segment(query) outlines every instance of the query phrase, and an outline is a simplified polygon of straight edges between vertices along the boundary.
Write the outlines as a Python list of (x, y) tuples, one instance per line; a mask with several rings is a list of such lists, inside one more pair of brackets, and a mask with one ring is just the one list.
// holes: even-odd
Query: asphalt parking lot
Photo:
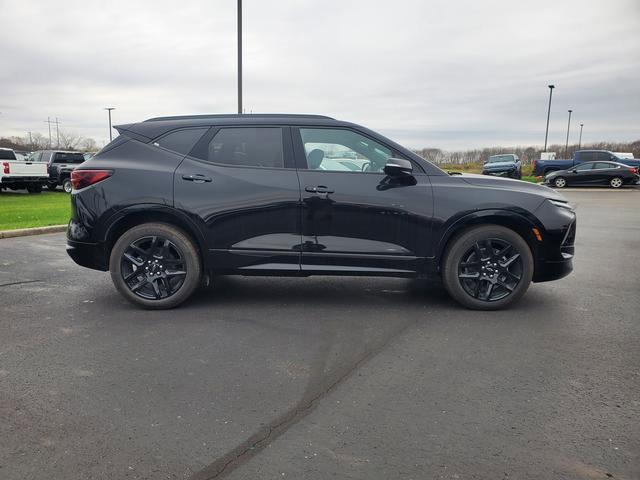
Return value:
[(520, 304), (503, 312), (472, 312), (459, 308), (438, 286), (400, 279), (329, 278), (287, 279), (237, 277), (220, 279), (215, 288), (203, 291), (177, 311), (145, 312), (125, 302), (112, 286), (108, 274), (81, 269), (66, 256), (62, 234), (0, 240), (0, 479), (160, 478), (307, 479), (538, 478), (640, 479), (640, 190), (567, 190), (566, 194), (578, 207), (578, 234), (574, 274), (562, 281), (533, 285)]

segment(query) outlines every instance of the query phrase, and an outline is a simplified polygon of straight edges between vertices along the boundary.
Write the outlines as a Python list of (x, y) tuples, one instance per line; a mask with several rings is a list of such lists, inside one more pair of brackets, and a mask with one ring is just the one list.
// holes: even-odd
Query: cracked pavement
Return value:
[(118, 296), (107, 274), (79, 268), (65, 255), (63, 234), (0, 239), (0, 479), (150, 478), (208, 479), (303, 478), (411, 479), (424, 478), (640, 478), (640, 327), (639, 322), (640, 190), (620, 192), (583, 190), (565, 193), (578, 207), (577, 270), (565, 280), (532, 286), (520, 304), (505, 312), (470, 312), (455, 305), (437, 285), (400, 279), (319, 277), (305, 279), (224, 277), (177, 310), (161, 312), (138, 310)]

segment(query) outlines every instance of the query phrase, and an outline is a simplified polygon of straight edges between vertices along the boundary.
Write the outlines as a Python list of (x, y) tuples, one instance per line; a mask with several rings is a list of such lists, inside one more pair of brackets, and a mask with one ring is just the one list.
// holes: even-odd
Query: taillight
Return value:
[(114, 172), (110, 170), (76, 170), (71, 171), (71, 182), (74, 190), (78, 190), (97, 183), (110, 177)]
[(9, 174), (10, 172), (10, 164), (8, 162), (4, 162), (2, 163), (3, 167), (3, 173), (5, 174)]
[(632, 173), (637, 174), (638, 174), (638, 168), (634, 167), (631, 167), (630, 170)]

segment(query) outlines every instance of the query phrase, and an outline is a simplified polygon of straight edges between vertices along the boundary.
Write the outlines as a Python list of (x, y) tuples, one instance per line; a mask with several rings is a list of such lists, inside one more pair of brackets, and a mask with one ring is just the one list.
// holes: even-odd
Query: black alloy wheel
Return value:
[(187, 274), (187, 267), (182, 253), (178, 247), (168, 239), (160, 236), (151, 236), (138, 239), (130, 243), (122, 255), (120, 272), (125, 283), (132, 293), (144, 299), (151, 300), (158, 300), (170, 297), (176, 293), (181, 287)]
[(515, 231), (500, 225), (487, 224), (472, 227), (455, 236), (448, 244), (443, 258), (441, 275), (445, 288), (454, 299), (466, 307), (477, 310), (495, 310), (503, 308), (522, 297), (530, 285), (534, 270), (534, 260), (532, 252), (527, 241)]
[(502, 239), (491, 238), (476, 242), (462, 257), (458, 265), (458, 278), (463, 289), (474, 298), (489, 302), (500, 300), (508, 296), (516, 289), (522, 278), (523, 268), (521, 256), (512, 244)]

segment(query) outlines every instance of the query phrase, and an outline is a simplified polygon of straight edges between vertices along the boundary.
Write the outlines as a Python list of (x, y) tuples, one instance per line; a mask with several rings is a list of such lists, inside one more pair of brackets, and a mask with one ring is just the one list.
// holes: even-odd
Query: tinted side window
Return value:
[(611, 159), (611, 155), (606, 152), (597, 152), (596, 151), (594, 160), (601, 161), (606, 161)]
[(209, 144), (205, 160), (210, 162), (232, 166), (244, 166), (278, 168), (283, 168), (284, 162), (282, 129), (278, 127), (243, 127), (241, 128), (221, 128), (212, 139)]
[(0, 160), (16, 160), (16, 157), (13, 151), (11, 150), (0, 149)]
[(597, 158), (595, 158), (595, 153), (593, 152), (581, 152), (579, 157), (580, 161), (585, 162), (589, 161), (593, 161)]
[(606, 162), (598, 162), (597, 164), (596, 162), (594, 169), (609, 169), (616, 168), (616, 165)]
[(579, 171), (584, 171), (591, 170), (594, 166), (596, 164), (592, 163), (585, 163), (587, 164), (582, 164), (576, 167), (576, 170)]
[(307, 160), (307, 168), (311, 170), (364, 172), (382, 172), (387, 161), (392, 155), (391, 150), (371, 139), (348, 129), (306, 128), (301, 128), (300, 133)]
[(154, 142), (153, 144), (184, 155), (188, 154), (195, 144), (209, 128), (194, 128), (192, 129), (184, 129), (170, 132)]

